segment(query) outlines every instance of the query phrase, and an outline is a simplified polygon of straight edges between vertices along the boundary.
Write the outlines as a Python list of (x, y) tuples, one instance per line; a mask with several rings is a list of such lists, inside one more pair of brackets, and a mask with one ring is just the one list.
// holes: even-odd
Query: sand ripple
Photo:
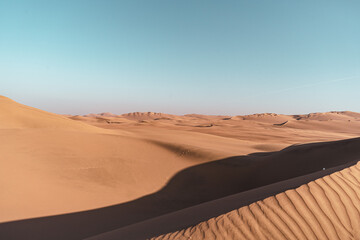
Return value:
[(153, 238), (159, 240), (182, 239), (186, 240), (205, 239), (209, 240), (234, 239), (311, 239), (360, 239), (360, 163), (353, 166), (303, 185), (298, 188), (284, 192), (249, 205), (183, 230)]

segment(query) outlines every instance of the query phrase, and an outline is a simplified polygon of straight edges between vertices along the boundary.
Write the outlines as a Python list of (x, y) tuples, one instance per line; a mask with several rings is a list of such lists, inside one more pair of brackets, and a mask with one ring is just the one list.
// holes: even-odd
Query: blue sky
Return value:
[(300, 1), (278, 0), (237, 1), (199, 0), (113, 0), (32, 1), (0, 0), (0, 93), (22, 103), (56, 113), (85, 114), (91, 112), (108, 112), (121, 113), (137, 111), (150, 111), (180, 114), (189, 113), (218, 114), (245, 114), (263, 112), (290, 113), (303, 113), (336, 110), (360, 111), (360, 1), (354, 0), (304, 0)]

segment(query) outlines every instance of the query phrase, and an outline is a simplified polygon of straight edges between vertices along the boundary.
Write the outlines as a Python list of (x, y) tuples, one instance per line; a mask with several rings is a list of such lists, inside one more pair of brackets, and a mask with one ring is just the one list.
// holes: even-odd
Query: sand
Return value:
[(104, 132), (102, 129), (96, 128), (80, 122), (75, 122), (68, 119), (67, 117), (47, 112), (34, 108), (24, 105), (18, 103), (10, 99), (0, 95), (0, 129), (25, 129), (32, 128), (30, 129), (43, 128), (41, 129), (47, 128), (52, 129), (71, 130), (93, 132)]
[[(259, 114), (240, 116), (175, 115), (151, 112), (122, 114), (105, 113), (76, 116), (54, 114), (20, 104), (5, 97), (0, 97), (0, 237), (5, 236), (9, 239), (23, 239), (20, 233), (33, 235), (33, 239), (80, 239), (98, 235), (165, 215), (232, 195), (319, 171), (324, 167), (331, 168), (354, 161), (359, 155), (360, 118), (360, 114), (352, 112), (334, 112), (299, 115)], [(188, 223), (184, 220), (182, 228), (199, 223)], [(181, 229), (163, 229), (163, 233)], [(202, 217), (199, 222), (208, 219)]]
[(235, 210), (186, 229), (153, 238), (154, 240), (187, 239), (195, 240), (203, 239), (285, 239), (360, 239), (360, 162), (356, 165), (310, 182), (299, 187), (276, 195)]

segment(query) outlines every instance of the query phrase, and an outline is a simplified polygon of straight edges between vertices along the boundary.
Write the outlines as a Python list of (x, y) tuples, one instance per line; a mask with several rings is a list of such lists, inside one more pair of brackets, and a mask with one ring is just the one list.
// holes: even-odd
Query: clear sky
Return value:
[(356, 0), (255, 0), (100, 0), (43, 0), (0, 0), (0, 93), (22, 103), (56, 113), (84, 114), (92, 112), (108, 112), (121, 113), (137, 111), (150, 111), (180, 114), (189, 113), (218, 114), (245, 114), (263, 112), (290, 113), (303, 113), (336, 110), (360, 111), (360, 1)]

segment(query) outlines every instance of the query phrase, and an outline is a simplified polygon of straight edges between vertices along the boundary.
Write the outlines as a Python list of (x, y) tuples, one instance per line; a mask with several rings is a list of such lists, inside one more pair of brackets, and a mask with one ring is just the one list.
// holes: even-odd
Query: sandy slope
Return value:
[[(163, 233), (167, 230), (174, 231), (201, 221), (258, 200), (297, 186), (342, 168), (344, 164), (348, 166), (358, 159), (360, 152), (360, 138), (332, 142), (316, 143), (293, 146), (278, 152), (235, 157), (201, 164), (183, 170), (175, 175), (162, 190), (132, 201), (104, 208), (62, 215), (18, 221), (0, 224), (0, 238), (11, 239), (22, 239), (26, 236), (31, 235), (33, 239), (82, 239), (111, 231), (108, 235), (96, 237), (93, 239), (141, 239), (157, 235), (153, 233)], [(163, 219), (163, 215), (171, 217), (161, 224), (156, 219)], [(186, 213), (179, 216), (178, 211)], [(138, 238), (139, 234), (148, 234)], [(151, 224), (141, 224), (144, 221)], [(115, 230), (115, 236), (111, 233)], [(124, 231), (128, 234), (124, 237)], [(225, 202), (221, 199), (225, 198)], [(189, 206), (191, 210), (187, 210)]]
[[(93, 239), (142, 239), (170, 231), (174, 231), (210, 218), (278, 193), (288, 189), (294, 188), (315, 179), (338, 170), (339, 165), (352, 164), (360, 158), (360, 138), (352, 139), (333, 142), (307, 144), (290, 147), (281, 151), (270, 154), (226, 159), (203, 164), (186, 169), (174, 176), (164, 189), (156, 193), (156, 200), (149, 204), (144, 204), (149, 202), (144, 200), (141, 204), (155, 206), (160, 201), (158, 209), (165, 208), (172, 208), (163, 222), (161, 217), (149, 219), (141, 224), (136, 224), (132, 227), (119, 227), (114, 233)], [(146, 215), (149, 211), (142, 207), (142, 214)], [(209, 206), (209, 201), (217, 201)], [(190, 206), (190, 210), (180, 210)], [(106, 218), (101, 222), (106, 225)], [(114, 224), (120, 217), (116, 220), (111, 220)], [(219, 200), (225, 198), (227, 200)], [(176, 208), (173, 206), (181, 206)]]
[[(181, 116), (157, 113), (135, 113), (119, 115), (109, 113), (91, 114), (84, 116), (63, 116), (47, 112), (17, 103), (5, 97), (0, 97), (0, 222), (5, 222), (30, 218), (76, 212), (118, 204), (124, 204), (123, 208), (150, 196), (166, 186), (187, 168), (202, 169), (200, 165), (209, 163), (210, 170), (217, 174), (216, 169), (230, 171), (228, 175), (218, 172), (219, 185), (225, 185), (222, 193), (207, 191), (208, 195), (193, 195), (196, 201), (180, 201), (173, 205), (162, 204), (147, 215), (139, 213), (127, 219), (120, 218), (123, 224), (129, 224), (139, 219), (145, 219), (160, 213), (177, 209), (234, 193), (236, 189), (227, 184), (236, 172), (246, 170), (240, 161), (225, 168), (219, 168), (216, 161), (236, 156), (251, 162), (255, 155), (245, 156), (250, 153), (275, 152), (295, 144), (330, 141), (353, 138), (360, 135), (359, 113), (345, 112), (318, 113), (310, 115), (295, 115), (259, 114), (244, 116), (212, 116), (193, 114)], [(200, 170), (201, 181), (197, 179), (195, 184), (191, 184), (191, 177), (178, 182), (182, 186), (201, 186), (201, 182), (211, 183), (215, 178), (206, 175), (206, 171)], [(94, 233), (116, 229), (118, 225), (106, 226), (105, 222), (103, 228), (93, 219), (100, 228), (94, 228)], [(249, 180), (239, 178), (242, 187)], [(264, 169), (271, 166), (271, 161), (276, 161), (274, 157)], [(88, 234), (84, 224), (84, 234)]]
[[(166, 132), (170, 129), (197, 132), (249, 141), (253, 143), (259, 142), (268, 143), (268, 149), (274, 144), (273, 150), (278, 150), (286, 144), (333, 140), (342, 139), (359, 136), (360, 132), (360, 114), (347, 111), (342, 112), (315, 113), (304, 115), (285, 115), (269, 113), (263, 114), (257, 114), (242, 116), (214, 116), (191, 114), (181, 116), (150, 112), (144, 113), (139, 112), (120, 115), (108, 114), (108, 118), (100, 114), (96, 115), (86, 115), (82, 117), (78, 116), (72, 118), (80, 121), (84, 121), (103, 128), (133, 130), (138, 132), (143, 131), (149, 132), (149, 129)], [(284, 144), (281, 146), (275, 146), (278, 144)], [(258, 150), (262, 150), (260, 145)]]
[(120, 129), (110, 130), (93, 126), (86, 123), (72, 120), (59, 115), (46, 112), (19, 104), (5, 97), (0, 98), (0, 150), (1, 154), (0, 159), (0, 218), (1, 222), (34, 217), (44, 216), (91, 209), (129, 201), (158, 190), (178, 171), (190, 166), (228, 156), (252, 152), (251, 144), (246, 141), (195, 132), (166, 130), (159, 131), (152, 129), (143, 133), (126, 129)]
[(0, 132), (0, 150), (1, 154), (0, 183), (1, 194), (0, 203), (0, 221), (4, 221), (70, 212), (99, 207), (126, 201), (157, 190), (171, 175), (175, 174), (177, 168), (183, 168), (190, 164), (168, 151), (150, 143), (128, 137), (113, 135), (103, 135), (90, 133), (72, 132), (53, 130), (23, 130), (19, 131), (7, 130)]
[[(30, 235), (35, 239), (81, 239), (102, 234), (92, 239), (142, 239), (164, 233), (177, 230), (240, 207), (291, 188), (298, 186), (342, 168), (343, 165), (353, 164), (360, 155), (360, 138), (346, 140), (294, 146), (271, 154), (237, 157), (201, 164), (185, 169), (173, 177), (164, 188), (157, 192), (129, 202), (95, 210), (43, 218), (39, 218), (0, 224), (0, 238), (21, 239)], [(104, 231), (110, 233), (103, 235)]]
[(308, 183), (301, 186), (295, 189), (284, 192), (249, 205), (183, 230), (153, 238), (161, 240), (180, 239), (187, 240), (210, 239), (312, 239), (360, 239), (360, 162), (356, 165)]
[(47, 112), (34, 108), (24, 105), (18, 103), (10, 99), (0, 95), (0, 129), (13, 129), (36, 128), (46, 128), (66, 130), (86, 131), (95, 132), (104, 132), (104, 130), (90, 126), (86, 124), (69, 120), (67, 117)]

